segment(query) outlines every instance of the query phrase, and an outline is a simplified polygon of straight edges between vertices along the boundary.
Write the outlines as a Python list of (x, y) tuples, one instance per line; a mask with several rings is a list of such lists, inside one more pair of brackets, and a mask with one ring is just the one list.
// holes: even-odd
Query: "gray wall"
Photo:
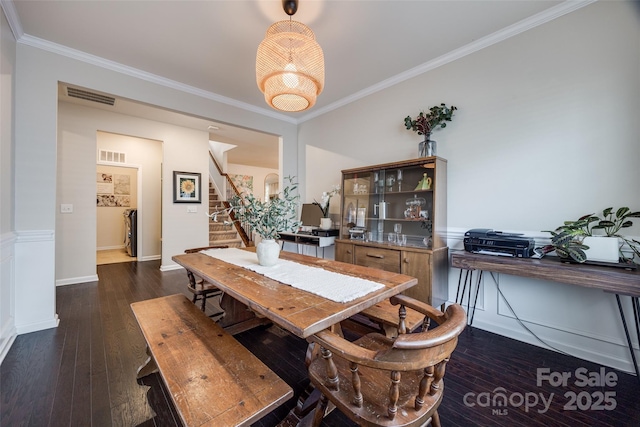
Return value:
[[(185, 204), (173, 204), (172, 189), (172, 174), (174, 170), (194, 172), (200, 172), (206, 181), (208, 173), (207, 155), (208, 145), (208, 131), (199, 131), (67, 103), (59, 103), (58, 170), (57, 204), (68, 203), (74, 204), (74, 214), (57, 213), (56, 246), (56, 280), (58, 284), (70, 284), (96, 280), (96, 234), (95, 177), (97, 150), (101, 148), (126, 153), (128, 163), (139, 166), (142, 172), (142, 186), (139, 218), (141, 237), (138, 256), (140, 260), (158, 259), (162, 256), (162, 265), (169, 265), (171, 256), (191, 246), (204, 246), (208, 243), (206, 208), (209, 195), (203, 190), (203, 202), (196, 214), (187, 213)], [(161, 211), (166, 221), (164, 233), (161, 229)], [(163, 164), (165, 176), (163, 187), (161, 178)], [(167, 236), (161, 248), (161, 235)], [(179, 222), (182, 227), (174, 227)]]

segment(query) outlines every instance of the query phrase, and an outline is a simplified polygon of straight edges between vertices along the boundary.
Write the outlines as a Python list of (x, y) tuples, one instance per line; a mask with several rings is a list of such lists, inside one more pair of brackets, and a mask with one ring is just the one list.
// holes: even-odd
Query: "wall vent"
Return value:
[(99, 149), (99, 156), (98, 161), (103, 162), (126, 163), (125, 158), (125, 153)]
[(69, 97), (81, 99), (99, 103), (107, 105), (113, 106), (115, 102), (115, 98), (108, 96), (87, 91), (80, 89), (69, 87), (67, 87), (67, 94)]

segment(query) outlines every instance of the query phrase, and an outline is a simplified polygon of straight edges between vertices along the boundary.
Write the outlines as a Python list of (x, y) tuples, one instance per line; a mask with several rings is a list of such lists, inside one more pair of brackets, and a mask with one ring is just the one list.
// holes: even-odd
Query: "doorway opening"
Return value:
[(138, 210), (138, 196), (141, 186), (140, 167), (131, 165), (113, 166), (112, 163), (98, 162), (96, 168), (97, 195), (96, 200), (97, 211), (96, 225), (96, 265), (137, 261), (139, 245)]
[[(98, 265), (105, 262), (147, 261), (161, 259), (162, 187), (162, 169), (163, 145), (161, 141), (101, 131), (97, 131), (97, 149), (98, 159), (96, 168), (97, 192), (96, 251), (96, 261)], [(108, 180), (101, 185), (103, 179)]]

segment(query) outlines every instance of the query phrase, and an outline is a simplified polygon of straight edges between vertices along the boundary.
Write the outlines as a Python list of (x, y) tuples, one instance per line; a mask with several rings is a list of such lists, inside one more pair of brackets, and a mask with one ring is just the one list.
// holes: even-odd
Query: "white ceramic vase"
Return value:
[(257, 244), (256, 249), (257, 256), (259, 264), (263, 266), (272, 266), (276, 264), (279, 257), (280, 251), (280, 246), (275, 240), (271, 239), (263, 239)]
[(326, 230), (331, 229), (332, 224), (332, 220), (330, 218), (326, 218), (324, 217), (320, 219), (320, 227), (321, 229)]

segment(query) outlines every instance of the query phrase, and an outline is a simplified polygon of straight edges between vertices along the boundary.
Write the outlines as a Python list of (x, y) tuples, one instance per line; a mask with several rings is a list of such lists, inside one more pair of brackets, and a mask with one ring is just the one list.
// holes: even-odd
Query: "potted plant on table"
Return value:
[(298, 183), (294, 183), (292, 176), (283, 178), (288, 182), (282, 192), (278, 196), (266, 201), (262, 201), (250, 193), (243, 198), (235, 196), (231, 199), (230, 203), (235, 214), (236, 220), (249, 226), (249, 228), (263, 239), (257, 244), (256, 249), (259, 264), (265, 266), (270, 266), (276, 264), (280, 251), (280, 246), (276, 241), (279, 237), (280, 232), (297, 230), (301, 223), (298, 219), (299, 195), (294, 194)]
[(454, 106), (448, 107), (443, 103), (442, 104), (431, 107), (428, 112), (422, 111), (418, 115), (414, 120), (410, 115), (404, 119), (404, 123), (407, 130), (411, 130), (415, 132), (419, 135), (424, 135), (424, 141), (419, 143), (419, 154), (421, 157), (428, 156), (434, 156), (436, 153), (436, 142), (430, 139), (432, 131), (439, 127), (444, 128), (448, 125), (446, 122), (451, 121), (454, 112), (458, 108)]
[[(611, 206), (602, 211), (601, 216), (593, 214), (585, 215), (574, 221), (565, 221), (563, 225), (552, 231), (545, 231), (552, 234), (551, 244), (542, 249), (546, 253), (555, 250), (557, 255), (562, 258), (571, 259), (582, 264), (589, 259), (589, 250), (600, 243), (599, 239), (611, 238), (614, 240), (615, 250), (612, 259), (621, 259), (626, 262), (632, 262), (635, 255), (640, 257), (640, 241), (625, 236), (619, 233), (621, 229), (631, 227), (634, 223), (628, 218), (640, 218), (640, 211), (633, 212), (627, 207), (622, 207), (616, 210)], [(627, 256), (622, 250), (625, 245), (632, 251), (633, 255)]]
[(322, 193), (321, 203), (314, 200), (313, 204), (317, 205), (321, 209), (322, 215), (320, 226), (321, 229), (330, 229), (332, 224), (329, 216), (329, 211), (330, 201), (333, 196), (339, 194), (340, 190), (340, 186), (336, 184), (331, 191)]

